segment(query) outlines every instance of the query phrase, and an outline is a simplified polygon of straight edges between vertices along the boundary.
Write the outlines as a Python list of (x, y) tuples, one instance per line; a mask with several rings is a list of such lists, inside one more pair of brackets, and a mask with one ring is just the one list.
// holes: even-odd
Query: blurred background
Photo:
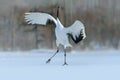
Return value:
[(33, 11), (36, 12), (45, 12), (50, 14), (56, 18), (56, 9), (58, 5), (61, 6), (60, 15), (60, 19), (63, 25), (67, 27), (71, 25), (74, 21), (78, 19), (79, 20), (85, 25), (86, 33), (87, 36), (85, 40), (76, 45), (70, 39), (70, 41), (74, 47), (73, 48), (73, 49), (80, 50), (96, 50), (100, 49), (104, 50), (109, 49), (120, 49), (120, 0), (0, 0), (0, 50), (3, 51), (22, 50), (41, 49), (54, 49), (56, 48), (54, 31), (55, 27), (53, 27), (53, 25), (42, 26), (38, 25), (29, 25), (25, 22), (24, 17), (24, 13)]

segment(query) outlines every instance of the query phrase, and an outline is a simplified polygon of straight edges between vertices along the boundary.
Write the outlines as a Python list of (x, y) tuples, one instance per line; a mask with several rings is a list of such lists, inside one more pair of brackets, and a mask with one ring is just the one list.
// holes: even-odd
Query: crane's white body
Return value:
[(68, 36), (65, 29), (61, 23), (60, 22), (58, 18), (57, 19), (57, 25), (55, 29), (56, 41), (56, 45), (59, 46), (60, 44), (65, 46), (64, 47), (64, 48), (68, 47), (72, 47), (73, 46), (69, 43)]
[(69, 27), (65, 27), (63, 26), (58, 18), (56, 19), (54, 18), (50, 15), (46, 13), (30, 12), (32, 13), (25, 13), (25, 18), (27, 23), (28, 21), (28, 24), (37, 24), (46, 25), (48, 20), (50, 20), (54, 22), (56, 26), (55, 31), (56, 38), (56, 42), (57, 48), (60, 44), (64, 46), (64, 48), (68, 47), (72, 47), (72, 46), (69, 41), (68, 36), (68, 34), (72, 34), (71, 35), (74, 40), (77, 40), (80, 35), (84, 36), (82, 38), (83, 40), (86, 36), (84, 26), (79, 20), (77, 20), (73, 23), (75, 24), (73, 24)]
[(56, 43), (56, 44), (58, 48), (55, 54), (49, 58), (46, 62), (47, 63), (49, 63), (54, 56), (59, 52), (59, 46), (60, 44), (64, 46), (64, 64), (62, 65), (67, 65), (66, 58), (66, 47), (72, 47), (72, 46), (69, 41), (68, 36), (70, 36), (75, 43), (77, 43), (84, 39), (86, 36), (84, 26), (79, 20), (77, 20), (69, 27), (64, 27), (61, 23), (59, 19), (58, 18), (59, 8), (58, 6), (57, 15), (57, 19), (54, 18), (50, 15), (46, 13), (30, 12), (32, 13), (25, 13), (25, 18), (27, 23), (28, 21), (28, 24), (35, 24), (46, 25), (48, 23), (54, 23), (56, 27), (55, 29)]

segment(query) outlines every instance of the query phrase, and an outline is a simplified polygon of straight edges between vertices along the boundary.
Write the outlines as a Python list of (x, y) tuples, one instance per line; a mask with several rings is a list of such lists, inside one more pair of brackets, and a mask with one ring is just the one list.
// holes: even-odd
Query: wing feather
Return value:
[(46, 13), (35, 12), (31, 12), (29, 13), (25, 13), (25, 19), (27, 23), (28, 21), (28, 24), (37, 24), (46, 25), (48, 21), (54, 22), (56, 25), (56, 21), (55, 18), (54, 18), (50, 15)]
[(83, 23), (78, 20), (76, 20), (70, 27), (66, 28), (65, 29), (66, 33), (70, 36), (75, 43), (77, 43), (84, 39), (86, 36), (85, 32), (85, 28), (83, 24)]

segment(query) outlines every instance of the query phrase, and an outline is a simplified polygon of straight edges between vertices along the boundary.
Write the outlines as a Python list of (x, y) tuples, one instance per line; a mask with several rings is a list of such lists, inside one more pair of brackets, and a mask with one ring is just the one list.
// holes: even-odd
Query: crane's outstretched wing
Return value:
[(70, 36), (75, 43), (77, 43), (84, 39), (86, 37), (84, 25), (82, 24), (83, 23), (78, 20), (76, 20), (70, 27), (66, 28), (65, 29), (66, 33)]
[(36, 24), (45, 25), (49, 22), (52, 22), (56, 24), (56, 22), (55, 18), (54, 18), (50, 15), (46, 13), (35, 12), (31, 12), (29, 13), (25, 13), (25, 19), (27, 23), (28, 21), (28, 24)]

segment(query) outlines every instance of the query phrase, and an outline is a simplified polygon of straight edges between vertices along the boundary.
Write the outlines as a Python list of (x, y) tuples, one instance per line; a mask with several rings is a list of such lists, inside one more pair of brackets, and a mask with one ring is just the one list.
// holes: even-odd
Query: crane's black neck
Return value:
[(57, 12), (57, 17), (59, 17), (59, 9), (60, 7), (58, 5)]

